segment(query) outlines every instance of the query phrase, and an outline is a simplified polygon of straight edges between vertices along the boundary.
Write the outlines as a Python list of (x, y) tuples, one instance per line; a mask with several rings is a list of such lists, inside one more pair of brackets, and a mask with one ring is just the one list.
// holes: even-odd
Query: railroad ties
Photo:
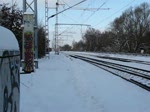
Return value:
[[(100, 59), (94, 57), (94, 58), (91, 56), (89, 57), (81, 55), (70, 55), (71, 57), (79, 59), (85, 61), (94, 65), (104, 70), (109, 72), (126, 80), (134, 84), (135, 84), (144, 89), (150, 91), (150, 71), (148, 70), (143, 69), (134, 67), (128, 66), (121, 64), (116, 63), (104, 60), (100, 60)], [(135, 62), (137, 60), (132, 60), (130, 59), (129, 61)], [(124, 60), (126, 60), (125, 58)], [(116, 58), (115, 59), (116, 61)], [(138, 61), (137, 62), (138, 64)], [(144, 65), (144, 62), (143, 63)]]

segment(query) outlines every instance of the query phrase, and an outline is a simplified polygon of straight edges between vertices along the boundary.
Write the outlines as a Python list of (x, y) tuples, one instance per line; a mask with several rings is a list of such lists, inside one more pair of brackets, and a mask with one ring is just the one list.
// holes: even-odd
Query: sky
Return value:
[[(91, 25), (92, 28), (95, 28), (101, 30), (99, 31), (104, 31), (108, 29), (111, 23), (115, 18), (120, 16), (125, 10), (131, 7), (135, 7), (139, 5), (144, 2), (150, 3), (150, 1), (148, 0), (86, 0), (86, 1), (77, 6), (72, 9), (66, 11), (58, 15), (58, 23), (73, 24), (84, 24)], [(88, 27), (86, 26), (74, 26), (76, 25), (70, 26), (61, 26), (63, 25), (59, 26), (59, 34), (62, 34), (61, 38), (60, 45), (63, 45), (68, 43), (71, 44), (73, 40), (77, 41), (81, 40), (81, 39)], [(37, 0), (38, 4), (38, 22), (44, 26), (45, 24), (45, 0)], [(61, 5), (59, 7), (59, 11), (61, 11), (68, 7), (73, 5), (82, 1), (83, 0), (58, 0)], [(50, 33), (49, 38), (51, 41), (54, 37), (55, 23), (55, 17), (50, 19), (49, 20), (49, 31)], [(51, 9), (52, 7), (54, 8), (55, 6), (56, 0), (48, 0), (48, 6), (50, 7), (49, 12), (49, 16), (50, 16), (56, 13), (55, 9)], [(12, 3), (12, 1), (17, 3), (22, 10), (22, 1), (18, 0), (1, 0), (1, 2), (5, 2)], [(80, 9), (89, 8), (87, 9), (97, 8), (97, 10), (86, 11), (80, 10), (76, 10), (80, 8)], [(31, 0), (27, 0), (28, 3), (31, 3)], [(106, 9), (110, 8), (109, 9), (109, 10)]]

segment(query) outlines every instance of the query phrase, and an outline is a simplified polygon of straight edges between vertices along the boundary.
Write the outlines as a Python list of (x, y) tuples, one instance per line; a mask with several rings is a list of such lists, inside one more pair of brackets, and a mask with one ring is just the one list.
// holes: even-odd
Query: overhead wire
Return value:
[(68, 18), (76, 23), (78, 22), (78, 21), (69, 16), (65, 15), (67, 14), (62, 13), (62, 15), (68, 19)]
[[(88, 0), (81, 0), (83, 1), (79, 2), (76, 4), (72, 6), (70, 6), (67, 4), (69, 7), (65, 9), (62, 11), (58, 12), (58, 13), (51, 16), (49, 18), (53, 17), (61, 13), (62, 13), (67, 10), (72, 8)], [(66, 2), (64, 3), (66, 4)]]
[[(74, 27), (72, 26), (67, 28), (58, 35), (61, 35), (70, 29), (72, 29)], [(104, 2), (95, 12), (94, 10), (94, 14), (93, 12), (91, 16), (93, 15), (98, 11), (99, 11), (101, 7), (106, 3)], [(69, 7), (71, 6), (63, 0), (61, 0), (63, 3)], [(69, 18), (73, 21), (77, 23), (77, 21), (70, 17), (66, 17)], [(94, 0), (91, 1), (92, 3), (89, 3), (87, 7), (87, 8), (90, 7), (90, 6), (93, 2), (92, 1)], [(83, 16), (81, 15), (85, 13), (85, 9), (82, 14), (80, 15)], [(66, 15), (62, 13), (63, 16), (67, 16)], [(95, 2), (96, 0), (93, 1)], [(63, 8), (64, 8), (64, 7), (63, 6)]]
[[(86, 9), (88, 9), (91, 5), (92, 7), (92, 3), (93, 4), (97, 1), (95, 0), (94, 1), (92, 0), (91, 1), (87, 6)], [(80, 16), (81, 17), (83, 17), (84, 13), (85, 15), (85, 11), (84, 9)]]
[[(70, 29), (74, 28), (73, 27), (73, 26), (69, 27), (68, 27), (63, 31), (59, 34), (57, 35), (60, 36), (61, 35)], [(68, 16), (63, 13), (60, 13), (64, 16), (67, 17), (68, 20), (68, 18), (75, 22), (78, 22), (72, 18)], [(63, 0), (61, 0), (63, 3), (69, 7), (71, 6), (66, 2)], [(64, 7), (63, 6), (63, 8), (64, 8)]]
[[(67, 14), (61, 13), (65, 18), (66, 16), (68, 20), (68, 18), (75, 22), (78, 22), (76, 20), (71, 17), (66, 15)], [(71, 6), (63, 0), (61, 0), (63, 3), (69, 7)], [(64, 7), (63, 8), (64, 10)]]
[(126, 5), (115, 12), (111, 15), (105, 18), (96, 24), (91, 27), (96, 27), (97, 26), (101, 23), (107, 20), (113, 16), (121, 11), (125, 8), (132, 4), (135, 0), (132, 0), (131, 2)]
[(68, 30), (73, 28), (73, 26), (69, 27), (68, 26), (65, 30), (58, 34), (58, 36), (62, 35), (63, 34), (68, 31)]
[(85, 23), (86, 22), (99, 11), (109, 0), (106, 1), (99, 6), (96, 11), (95, 11), (89, 16), (88, 17), (84, 22)]
[[(63, 31), (59, 34), (57, 35), (62, 35), (64, 33), (68, 31), (68, 30), (73, 28), (73, 26), (69, 26), (71, 27), (68, 27)], [(69, 17), (72, 21), (77, 22), (77, 21), (70, 17)], [(66, 15), (62, 13), (62, 15), (67, 17), (68, 18), (68, 16), (66, 16)]]
[[(101, 5), (97, 8), (97, 10), (92, 13), (87, 19), (86, 21), (88, 21), (95, 13), (99, 11), (101, 7), (105, 5), (108, 1), (109, 0), (106, 1)], [(72, 28), (74, 26), (70, 27), (69, 27), (61, 33), (58, 35), (60, 35), (66, 32), (67, 30)], [(70, 6), (65, 2), (63, 1), (65, 0), (62, 0), (64, 4), (65, 3), (69, 8)], [(89, 3), (87, 7), (87, 8), (92, 4)], [(73, 20), (70, 16), (69, 18), (74, 21), (74, 18)], [(61, 14), (64, 16), (67, 16), (63, 14)], [(96, 0), (93, 1), (95, 2)], [(85, 12), (84, 10), (83, 13)], [(75, 22), (77, 22), (76, 20)], [(92, 2), (92, 1), (91, 0), (91, 2)], [(82, 16), (82, 15), (81, 14), (81, 16)], [(84, 20), (84, 22), (85, 22), (85, 21)]]

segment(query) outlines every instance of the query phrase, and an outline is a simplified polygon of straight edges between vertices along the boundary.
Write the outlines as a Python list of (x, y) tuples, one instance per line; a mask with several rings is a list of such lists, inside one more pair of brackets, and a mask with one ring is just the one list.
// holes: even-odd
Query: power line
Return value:
[[(76, 8), (72, 8), (74, 10), (92, 11), (92, 10), (96, 10), (97, 11), (97, 10), (101, 10), (99, 8), (78, 8), (77, 6)], [(78, 23), (79, 22), (74, 19), (64, 14), (64, 13), (62, 13), (63, 16), (67, 17), (67, 19), (70, 18), (71, 20), (74, 21), (75, 23)], [(66, 32), (66, 30), (70, 29), (70, 28), (68, 28), (62, 32), (63, 33)], [(69, 6), (66, 2), (63, 1), (63, 0), (60, 1), (63, 1), (63, 3), (67, 4), (67, 6)], [(103, 8), (102, 10), (108, 10), (108, 8)], [(90, 6), (90, 4), (87, 5)], [(96, 1), (96, 0), (93, 0)], [(63, 8), (65, 8), (63, 7)], [(71, 10), (71, 9), (70, 10)], [(71, 25), (71, 24), (70, 24)], [(71, 28), (72, 28), (72, 27)]]
[[(92, 1), (94, 0), (91, 0), (91, 1), (86, 8), (87, 8), (91, 7), (89, 6), (93, 4), (91, 3), (95, 3), (96, 0)], [(80, 16), (81, 17), (84, 15), (85, 11), (84, 9)]]
[(70, 19), (76, 23), (78, 22), (78, 21), (69, 16), (68, 16), (63, 13), (61, 14), (68, 19), (69, 18)]
[[(109, 0), (105, 1), (102, 5), (100, 5), (98, 9), (97, 7), (97, 10), (92, 13), (84, 22), (84, 23), (90, 19), (93, 15), (101, 9), (101, 7), (105, 5), (108, 1)], [(109, 11), (109, 8), (108, 9)]]
[[(91, 27), (91, 25), (85, 24), (72, 24), (60, 23), (56, 24), (59, 25), (69, 25), (73, 26), (73, 25), (77, 26), (81, 26), (82, 28), (82, 26)], [(60, 35), (65, 32), (67, 31), (65, 31), (60, 34), (58, 35)]]
[(131, 2), (126, 5), (115, 12), (111, 15), (105, 18), (93, 26), (94, 27), (98, 26), (99, 24), (107, 20), (113, 16), (121, 11), (125, 8), (132, 4), (135, 0), (132, 0)]
[(73, 28), (73, 24), (71, 27), (68, 27), (63, 31), (59, 34), (57, 35), (61, 35), (69, 30)]
[(82, 24), (71, 24), (61, 23), (56, 24), (59, 25), (69, 25), (82, 26), (90, 26), (92, 25)]
[(56, 5), (56, 14), (54, 14), (47, 18), (47, 21), (51, 18), (55, 16), (56, 16), (56, 20), (55, 29), (55, 53), (58, 54), (59, 54), (58, 43), (58, 15), (76, 6), (88, 0), (83, 0), (79, 2), (74, 5), (67, 8), (59, 12), (58, 11), (58, 7), (60, 4), (59, 5), (59, 0), (57, 0)]
[(94, 12), (98, 10), (109, 10), (111, 8), (99, 8), (101, 9), (97, 8), (81, 8), (77, 7), (72, 9), (73, 10), (77, 10), (90, 11), (94, 11)]

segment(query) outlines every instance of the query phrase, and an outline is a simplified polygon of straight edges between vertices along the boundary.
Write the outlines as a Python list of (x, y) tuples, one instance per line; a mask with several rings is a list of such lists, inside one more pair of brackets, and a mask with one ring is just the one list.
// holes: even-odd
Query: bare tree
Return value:
[(144, 3), (134, 9), (132, 8), (130, 8), (123, 13), (119, 18), (115, 19), (115, 20), (112, 24), (112, 31), (116, 36), (116, 40), (119, 50), (120, 48), (119, 52), (120, 51), (137, 52), (139, 48), (139, 47), (142, 43), (141, 42), (146, 32), (148, 32), (150, 28), (150, 8), (148, 4), (146, 3)]

